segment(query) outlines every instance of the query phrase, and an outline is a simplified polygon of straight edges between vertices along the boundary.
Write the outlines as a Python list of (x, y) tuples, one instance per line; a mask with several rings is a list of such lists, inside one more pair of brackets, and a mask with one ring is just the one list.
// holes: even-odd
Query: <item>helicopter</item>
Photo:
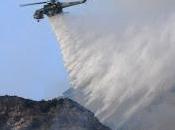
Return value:
[(45, 4), (43, 7), (43, 8), (36, 10), (33, 16), (33, 18), (37, 20), (38, 22), (42, 19), (43, 19), (45, 14), (46, 16), (50, 17), (54, 16), (63, 12), (63, 8), (65, 8), (76, 5), (82, 4), (86, 2), (87, 0), (76, 1), (72, 2), (60, 2), (57, 0), (49, 0), (51, 1), (46, 1), (42, 2), (32, 3), (24, 4), (20, 5), (21, 7), (28, 6), (36, 5)]

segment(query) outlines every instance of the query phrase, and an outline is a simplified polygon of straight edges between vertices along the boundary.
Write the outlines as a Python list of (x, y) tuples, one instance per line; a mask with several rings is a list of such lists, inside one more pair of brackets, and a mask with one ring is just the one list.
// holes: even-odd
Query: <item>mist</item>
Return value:
[(62, 51), (64, 63), (69, 75), (70, 83), (72, 87), (67, 93), (71, 97), (94, 112), (101, 121), (115, 130), (122, 129), (130, 129), (163, 130), (165, 129), (172, 130), (175, 126), (173, 122), (175, 119), (175, 67), (175, 36), (175, 17), (173, 7), (175, 2), (168, 0), (155, 1), (133, 0), (126, 1), (114, 0), (104, 1), (106, 0), (93, 0), (95, 1), (90, 1), (86, 4), (72, 9), (68, 9), (69, 13), (68, 13), (50, 18), (51, 25), (55, 33)]

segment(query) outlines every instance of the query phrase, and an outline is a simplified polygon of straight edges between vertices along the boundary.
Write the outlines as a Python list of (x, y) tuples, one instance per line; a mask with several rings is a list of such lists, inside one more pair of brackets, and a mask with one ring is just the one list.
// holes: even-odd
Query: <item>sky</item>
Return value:
[(42, 6), (34, 6), (22, 8), (18, 6), (21, 4), (31, 2), (37, 2), (33, 0), (30, 1), (26, 0), (17, 0), (13, 1), (9, 0), (4, 0), (6, 1), (1, 1), (0, 8), (1, 8), (0, 15), (1, 16), (0, 25), (1, 30), (0, 35), (0, 95), (15, 95), (36, 100), (47, 99), (60, 96), (63, 92), (69, 88), (68, 75), (64, 67), (63, 62), (62, 56), (59, 47), (59, 45), (52, 30), (47, 17), (38, 24), (33, 18), (33, 14), (35, 10)]

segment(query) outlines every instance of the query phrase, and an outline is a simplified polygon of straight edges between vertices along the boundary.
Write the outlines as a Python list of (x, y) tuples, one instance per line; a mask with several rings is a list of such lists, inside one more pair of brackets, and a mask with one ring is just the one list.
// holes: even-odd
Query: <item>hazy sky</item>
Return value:
[(33, 13), (39, 6), (20, 8), (19, 4), (23, 3), (34, 2), (34, 0), (30, 1), (26, 0), (16, 0), (14, 1), (10, 0), (1, 1), (0, 7), (1, 9), (0, 14), (1, 18), (0, 23), (1, 32), (0, 39), (0, 95), (6, 95), (4, 94), (12, 95), (16, 95), (28, 98), (39, 100), (39, 99), (55, 97), (59, 95), (69, 87), (68, 83), (67, 74), (63, 64), (62, 57), (56, 39), (48, 21), (47, 18), (38, 23), (33, 19)]

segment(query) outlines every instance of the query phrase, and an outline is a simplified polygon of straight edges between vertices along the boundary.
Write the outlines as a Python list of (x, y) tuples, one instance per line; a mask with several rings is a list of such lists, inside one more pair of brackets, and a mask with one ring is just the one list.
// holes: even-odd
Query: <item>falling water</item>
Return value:
[[(72, 87), (67, 93), (74, 99), (94, 112), (101, 121), (115, 129), (136, 130), (162, 130), (167, 129), (167, 127), (171, 130), (175, 127), (173, 120), (175, 120), (175, 72), (175, 36), (175, 21), (174, 12), (171, 7), (174, 2), (163, 0), (156, 4), (150, 1), (149, 5), (153, 5), (148, 9), (144, 8), (148, 6), (145, 6), (137, 7), (137, 0), (131, 0), (134, 8), (127, 6), (129, 5), (125, 0), (123, 3), (119, 0), (118, 1), (110, 0), (106, 2), (103, 0), (97, 0), (87, 4), (88, 7), (80, 7), (77, 9), (71, 10), (69, 14), (61, 15), (50, 18), (50, 21), (61, 48), (65, 65), (69, 73), (70, 82)], [(154, 4), (156, 5), (156, 12)], [(122, 8), (119, 6), (125, 6)]]

